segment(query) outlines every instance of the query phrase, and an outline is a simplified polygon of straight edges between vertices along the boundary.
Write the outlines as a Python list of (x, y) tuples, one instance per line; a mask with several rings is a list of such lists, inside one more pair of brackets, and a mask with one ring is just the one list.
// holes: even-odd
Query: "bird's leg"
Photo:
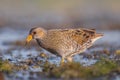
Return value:
[(73, 60), (72, 56), (69, 56), (66, 58), (68, 62), (72, 62)]
[(65, 60), (63, 56), (60, 62), (60, 64), (62, 64), (66, 61)]

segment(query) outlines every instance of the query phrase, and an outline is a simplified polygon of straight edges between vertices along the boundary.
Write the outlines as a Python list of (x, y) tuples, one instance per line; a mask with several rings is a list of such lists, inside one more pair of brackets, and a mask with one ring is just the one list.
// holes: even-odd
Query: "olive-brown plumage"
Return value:
[(29, 34), (31, 35), (33, 39), (37, 39), (36, 40), (41, 47), (47, 50), (52, 53), (62, 57), (61, 63), (62, 61), (63, 63), (65, 58), (66, 59), (69, 61), (72, 61), (72, 56), (75, 56), (73, 55), (78, 54), (84, 51), (91, 46), (92, 46), (95, 41), (103, 36), (103, 34), (96, 33), (96, 31), (92, 29), (86, 29), (82, 28), (78, 29), (56, 29), (46, 30), (42, 28), (36, 27), (38, 28), (33, 28), (31, 29)]

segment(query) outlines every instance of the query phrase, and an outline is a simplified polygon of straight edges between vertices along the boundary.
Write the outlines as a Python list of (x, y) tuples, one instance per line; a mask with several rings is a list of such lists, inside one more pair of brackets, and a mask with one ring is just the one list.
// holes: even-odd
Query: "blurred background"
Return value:
[[(105, 53), (110, 54), (106, 56), (108, 57), (106, 58), (119, 58), (120, 60), (120, 56), (114, 55), (116, 52), (120, 54), (120, 4), (120, 0), (0, 0), (0, 71), (8, 70), (12, 68), (14, 72), (14, 73), (7, 74), (7, 73), (0, 72), (0, 80), (37, 80), (41, 79), (45, 80), (46, 77), (43, 73), (42, 74), (36, 73), (38, 72), (42, 72), (42, 68), (39, 63), (41, 60), (40, 53), (49, 53), (44, 50), (41, 50), (39, 46), (37, 44), (27, 45), (31, 47), (27, 48), (26, 48), (24, 44), (25, 39), (28, 34), (30, 29), (35, 26), (39, 26), (48, 29), (61, 28), (59, 29), (68, 28), (85, 28), (96, 29), (99, 33), (104, 33), (104, 37), (97, 41), (94, 46), (86, 51), (87, 52), (84, 52), (89, 54), (78, 55), (75, 57), (75, 61), (79, 62), (84, 65), (90, 65), (94, 64), (98, 61), (101, 56), (105, 56), (104, 52)], [(53, 56), (48, 59), (48, 62), (52, 63), (57, 64), (59, 63), (60, 59), (59, 57), (53, 57)], [(120, 74), (118, 75), (114, 75), (114, 73), (111, 79), (111, 74), (109, 77), (107, 76), (108, 79), (105, 78), (104, 80), (120, 80)], [(90, 55), (94, 56), (94, 53), (98, 55), (93, 57), (95, 58), (91, 58)], [(16, 69), (16, 65), (18, 70), (14, 71), (14, 69)], [(8, 62), (4, 64), (4, 63), (7, 59)], [(10, 67), (11, 64), (15, 66)], [(96, 80), (101, 80), (101, 77), (98, 79)], [(30, 66), (29, 64), (30, 61)]]
[(49, 0), (51, 1), (45, 0), (0, 0), (0, 27), (4, 27), (9, 26), (7, 27), (24, 28), (36, 26), (39, 26), (47, 28), (76, 28), (80, 27), (95, 28), (106, 30), (113, 29), (120, 29), (120, 1), (118, 0)]

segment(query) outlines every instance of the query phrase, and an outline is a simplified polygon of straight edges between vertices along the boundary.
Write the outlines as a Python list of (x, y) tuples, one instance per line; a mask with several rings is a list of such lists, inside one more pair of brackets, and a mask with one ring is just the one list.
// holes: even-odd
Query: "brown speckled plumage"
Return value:
[(92, 46), (92, 45), (94, 42), (95, 41), (99, 38), (103, 36), (103, 34), (100, 34), (96, 33), (96, 31), (92, 29), (86, 29), (82, 28), (78, 29), (57, 29), (47, 30), (40, 28), (34, 28), (30, 30), (30, 34), (32, 35), (34, 39), (36, 39), (39, 45), (43, 48), (53, 53), (54, 54), (56, 54), (60, 56), (64, 59), (71, 58), (76, 54), (78, 54), (84, 51), (91, 46)]

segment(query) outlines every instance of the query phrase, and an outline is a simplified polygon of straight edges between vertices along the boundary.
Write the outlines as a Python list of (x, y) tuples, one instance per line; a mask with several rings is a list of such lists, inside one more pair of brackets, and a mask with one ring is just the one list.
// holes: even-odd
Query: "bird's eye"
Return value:
[(36, 34), (36, 32), (33, 32), (33, 34)]

